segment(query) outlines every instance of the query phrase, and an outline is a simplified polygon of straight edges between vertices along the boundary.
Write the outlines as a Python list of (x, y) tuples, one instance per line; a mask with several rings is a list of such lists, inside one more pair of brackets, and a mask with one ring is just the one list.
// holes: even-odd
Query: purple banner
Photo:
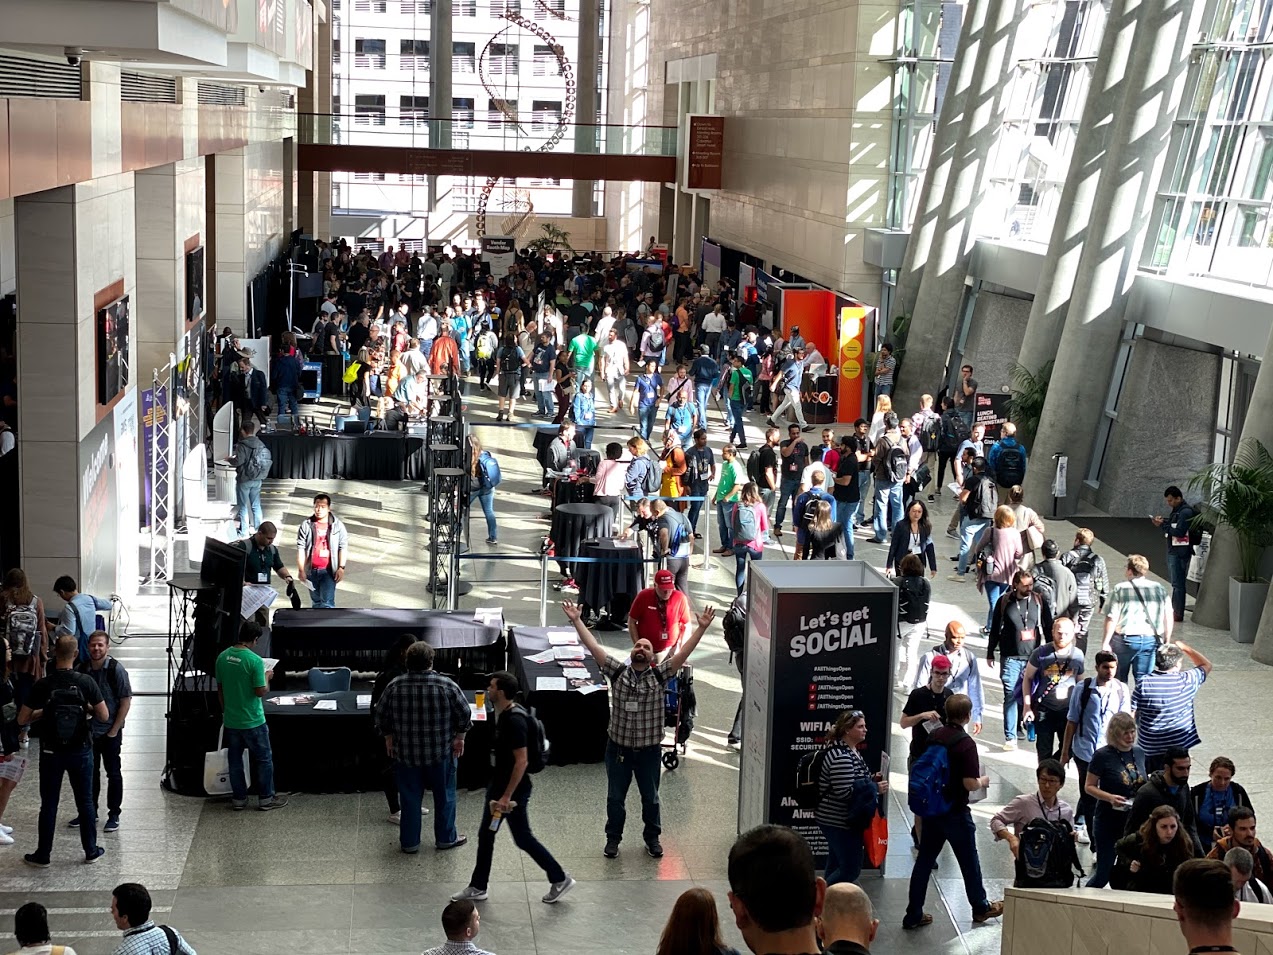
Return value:
[(168, 465), (168, 437), (166, 432), (157, 432), (157, 428), (163, 428), (167, 423), (167, 387), (140, 391), (143, 449), (141, 457), (142, 472), (140, 486), (142, 515), (146, 524), (150, 523), (150, 510), (152, 491), (152, 463), (157, 433), (160, 455), (159, 466), (161, 473), (165, 473)]

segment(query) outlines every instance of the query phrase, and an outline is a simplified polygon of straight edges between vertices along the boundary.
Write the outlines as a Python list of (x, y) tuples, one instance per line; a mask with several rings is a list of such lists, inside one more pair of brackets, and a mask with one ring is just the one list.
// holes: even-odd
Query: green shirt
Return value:
[(263, 700), (256, 693), (256, 688), (266, 686), (264, 663), (262, 658), (250, 649), (232, 645), (219, 655), (216, 662), (215, 675), (224, 698), (223, 724), (229, 729), (249, 729), (259, 727), (265, 723)]
[(743, 380), (749, 383), (753, 381), (753, 376), (748, 368), (742, 367), (743, 368), (731, 369), (728, 373), (728, 397), (732, 400), (743, 400), (744, 396), (743, 391)]
[(732, 460), (723, 462), (717, 487), (715, 501), (727, 501), (736, 499), (741, 490), (740, 480), (742, 476), (736, 458)]
[(253, 540), (253, 536), (240, 541), (235, 544), (247, 553), (244, 580), (248, 583), (269, 584), (271, 577), (271, 571), (284, 571), (284, 564), (276, 546), (271, 544), (263, 548), (258, 547)]
[(578, 334), (572, 339), (569, 346), (569, 350), (575, 367), (581, 369), (587, 370), (592, 368), (597, 347), (597, 342), (588, 334)]

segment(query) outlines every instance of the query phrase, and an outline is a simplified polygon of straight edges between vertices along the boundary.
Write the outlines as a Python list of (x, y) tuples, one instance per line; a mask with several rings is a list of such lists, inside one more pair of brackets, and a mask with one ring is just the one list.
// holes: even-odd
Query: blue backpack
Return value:
[(909, 776), (908, 806), (917, 817), (928, 818), (943, 815), (954, 809), (949, 794), (951, 784), (950, 747), (962, 739), (964, 734), (960, 734), (949, 740), (930, 742), (911, 770)]
[(502, 474), (497, 460), (489, 451), (482, 451), (478, 461), (482, 487), (493, 489), (502, 481)]

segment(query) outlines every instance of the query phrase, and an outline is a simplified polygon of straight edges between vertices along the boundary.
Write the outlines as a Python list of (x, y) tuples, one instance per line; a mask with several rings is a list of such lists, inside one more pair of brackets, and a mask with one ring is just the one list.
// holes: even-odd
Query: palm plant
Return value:
[(1007, 405), (1007, 418), (1015, 423), (1022, 441), (1031, 445), (1037, 433), (1044, 407), (1054, 364), (1054, 360), (1048, 360), (1035, 373), (1020, 364), (1014, 365), (1011, 377), (1012, 382), (1011, 395)]
[(541, 228), (543, 235), (532, 240), (527, 244), (528, 248), (541, 255), (550, 253), (560, 249), (565, 249), (571, 252), (575, 251), (570, 243), (570, 234), (550, 223), (542, 223)]
[(1214, 463), (1193, 476), (1188, 487), (1202, 491), (1202, 498), (1198, 506), (1200, 512), (1195, 521), (1198, 526), (1224, 524), (1233, 529), (1238, 541), (1241, 576), (1238, 581), (1248, 583), (1260, 581), (1259, 568), (1264, 551), (1273, 544), (1273, 456), (1261, 442), (1253, 440), (1241, 442), (1233, 463)]

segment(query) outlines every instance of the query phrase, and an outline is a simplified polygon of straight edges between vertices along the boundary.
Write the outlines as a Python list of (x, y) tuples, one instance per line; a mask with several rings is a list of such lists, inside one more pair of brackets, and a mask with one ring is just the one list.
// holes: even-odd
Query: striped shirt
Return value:
[(820, 824), (849, 828), (848, 809), (855, 782), (869, 778), (870, 773), (863, 757), (857, 750), (845, 745), (833, 745), (828, 751), (823, 763), (819, 779), (820, 790), (823, 794), (815, 814), (816, 821)]
[(1120, 582), (1114, 587), (1107, 613), (1108, 617), (1114, 621), (1115, 632), (1125, 635), (1138, 636), (1162, 636), (1166, 631), (1169, 593), (1160, 583), (1141, 578)]
[(1147, 755), (1159, 755), (1174, 746), (1190, 749), (1201, 742), (1196, 727), (1194, 708), (1194, 699), (1207, 674), (1201, 667), (1184, 671), (1163, 673), (1153, 672), (1137, 680), (1131, 700), (1137, 723), (1137, 746)]

